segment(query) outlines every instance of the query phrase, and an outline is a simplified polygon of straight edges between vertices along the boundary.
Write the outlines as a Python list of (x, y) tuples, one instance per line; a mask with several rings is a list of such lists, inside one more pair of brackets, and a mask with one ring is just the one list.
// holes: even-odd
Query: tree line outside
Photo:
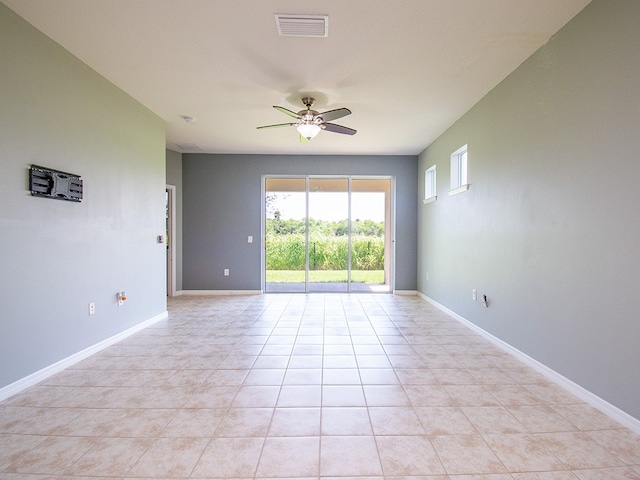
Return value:
[[(272, 233), (277, 235), (296, 234), (300, 234), (304, 235), (306, 231), (306, 225), (305, 220), (289, 219), (282, 219), (279, 211), (275, 210), (273, 219), (268, 218), (266, 221), (266, 234)], [(315, 232), (330, 236), (346, 236), (348, 233), (348, 220), (332, 221), (321, 220), (309, 218), (309, 228), (311, 232)], [(352, 235), (359, 235), (375, 237), (384, 237), (384, 222), (376, 222), (370, 219), (362, 220), (356, 219), (352, 224)]]

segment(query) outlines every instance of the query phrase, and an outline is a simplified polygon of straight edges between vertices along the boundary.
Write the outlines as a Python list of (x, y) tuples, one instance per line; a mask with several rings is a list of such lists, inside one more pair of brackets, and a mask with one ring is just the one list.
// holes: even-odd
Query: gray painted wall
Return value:
[[(640, 285), (640, 216), (640, 160), (640, 59), (640, 3), (635, 0), (596, 0), (419, 156), (420, 199), (424, 193), (424, 170), (436, 163), (438, 175), (438, 201), (419, 207), (418, 287), (419, 291), (636, 418), (640, 418), (640, 326), (637, 289)], [(449, 154), (467, 142), (469, 147), (469, 191), (449, 198)], [(488, 296), (489, 309), (471, 300), (471, 289)]]
[[(0, 266), (0, 388), (166, 311), (164, 245), (156, 244), (156, 236), (164, 231), (165, 145), (163, 121), (0, 4), (0, 179)], [(28, 167), (33, 163), (81, 175), (84, 181), (84, 201), (77, 203), (31, 197), (28, 192)], [(124, 306), (117, 307), (116, 292), (125, 290), (129, 297)], [(88, 302), (96, 302), (97, 312), (93, 317), (88, 315)]]
[[(183, 289), (188, 290), (259, 290), (261, 286), (261, 241), (247, 244), (247, 235), (260, 240), (261, 228), (261, 175), (394, 175), (396, 180), (396, 290), (416, 290), (416, 249), (417, 181), (416, 176), (417, 156), (296, 156), (183, 154)], [(230, 276), (223, 277), (223, 268), (230, 268)]]
[(166, 150), (166, 184), (176, 186), (176, 211), (174, 212), (176, 225), (176, 236), (175, 240), (176, 248), (176, 291), (182, 291), (182, 154), (171, 150)]

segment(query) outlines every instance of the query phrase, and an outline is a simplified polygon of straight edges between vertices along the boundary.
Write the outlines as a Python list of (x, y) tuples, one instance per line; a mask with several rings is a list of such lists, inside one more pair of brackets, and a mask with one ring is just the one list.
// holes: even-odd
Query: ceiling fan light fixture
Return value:
[(260, 126), (256, 129), (266, 129), (284, 127), (295, 127), (300, 135), (300, 141), (310, 140), (316, 136), (321, 130), (341, 134), (354, 135), (356, 130), (344, 126), (329, 122), (336, 119), (341, 118), (352, 113), (348, 108), (340, 108), (327, 111), (320, 113), (311, 109), (316, 100), (311, 97), (303, 97), (302, 101), (306, 108), (306, 110), (295, 112), (280, 106), (272, 106), (277, 110), (291, 117), (295, 118), (298, 122), (292, 122)]
[(304, 123), (297, 126), (297, 129), (300, 134), (301, 135), (309, 140), (313, 138), (320, 132), (321, 128), (319, 125), (311, 123)]

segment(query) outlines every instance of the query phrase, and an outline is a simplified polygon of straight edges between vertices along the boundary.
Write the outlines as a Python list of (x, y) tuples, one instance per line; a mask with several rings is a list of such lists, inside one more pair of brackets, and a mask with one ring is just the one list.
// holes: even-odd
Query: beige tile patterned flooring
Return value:
[(552, 383), (418, 297), (358, 294), (276, 294), (244, 297), (180, 297), (169, 300), (169, 318), (0, 403), (0, 476), (3, 480), (95, 478), (297, 479), (496, 480), (557, 480), (640, 479), (640, 437)]

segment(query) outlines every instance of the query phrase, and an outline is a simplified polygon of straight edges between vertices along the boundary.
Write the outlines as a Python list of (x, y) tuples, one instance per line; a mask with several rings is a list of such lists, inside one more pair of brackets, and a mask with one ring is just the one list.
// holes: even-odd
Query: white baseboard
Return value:
[(263, 291), (259, 290), (182, 290), (179, 295), (186, 296), (213, 296), (236, 295), (261, 295)]
[(415, 290), (394, 290), (393, 294), (394, 293), (396, 295), (409, 296), (413, 295), (417, 295), (419, 293)]
[(168, 318), (168, 312), (166, 311), (145, 321), (85, 349), (23, 378), (0, 389), (0, 401), (4, 400), (30, 387), (39, 383), (57, 373), (73, 365), (130, 336), (151, 325)]
[(510, 354), (550, 380), (619, 423), (635, 433), (640, 435), (640, 420), (630, 415), (555, 371), (486, 331), (435, 301), (422, 293), (416, 293), (423, 299), (480, 335), (504, 351)]

